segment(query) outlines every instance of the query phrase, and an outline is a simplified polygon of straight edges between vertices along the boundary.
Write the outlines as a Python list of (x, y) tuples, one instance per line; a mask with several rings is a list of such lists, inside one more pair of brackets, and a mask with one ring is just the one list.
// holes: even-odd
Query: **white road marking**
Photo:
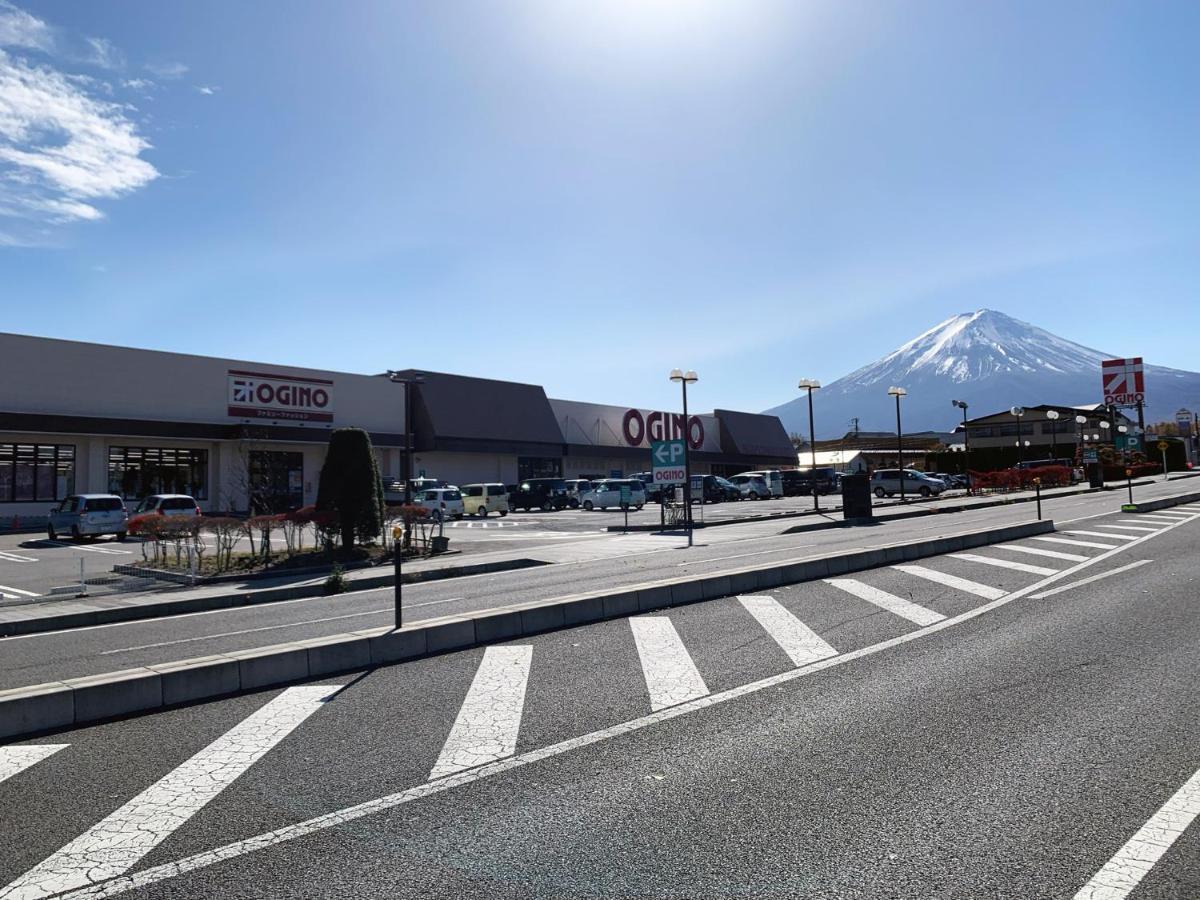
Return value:
[(515, 753), (532, 658), (532, 647), (528, 645), (487, 648), (440, 755), (429, 776), (432, 780), (507, 758)]
[(1051, 558), (1075, 562), (1087, 561), (1090, 557), (1078, 554), (1027, 547), (1015, 544), (995, 544), (992, 549), (1000, 549)]
[(653, 711), (657, 711), (710, 694), (708, 688), (669, 618), (664, 616), (632, 617), (629, 621), (639, 655)]
[[(1119, 522), (1133, 524), (1142, 524), (1146, 521), (1143, 517), (1138, 519), (1122, 519), (1118, 520)], [(1172, 524), (1165, 521), (1158, 523), (1156, 523), (1161, 525)], [(1157, 527), (1153, 530), (1159, 530)]]
[(1115, 549), (1115, 545), (1092, 542), (1063, 538), (1044, 536), (1034, 536), (1029, 539), (1052, 543), (1085, 547), (1109, 550)]
[(837, 651), (794, 615), (770, 596), (756, 595), (752, 596), (739, 596), (737, 599), (779, 645), (797, 668), (828, 657), (836, 655)]
[(952, 557), (970, 562), (998, 567), (1043, 576), (1054, 574), (1060, 570), (1052, 568), (1027, 564), (1004, 559), (993, 558), (969, 553), (954, 553)]
[(865, 600), (885, 610), (922, 626), (928, 626), (944, 620), (945, 616), (937, 612), (918, 605), (908, 600), (873, 587), (854, 578), (826, 579), (827, 583), (861, 599)]
[(1031, 595), (1031, 599), (1042, 599), (1077, 587), (1095, 582), (1111, 576), (1135, 569), (1153, 561), (1148, 559), (1144, 559), (1118, 568), (1043, 592)]
[(71, 549), (104, 554), (117, 555), (132, 555), (134, 551), (105, 547), (86, 546), (79, 544), (71, 544), (60, 541), (55, 541), (45, 540), (43, 544)]
[(0, 560), (15, 562), (38, 562), (36, 558), (31, 557), (6, 551), (0, 551)]
[(1006, 591), (945, 573), (919, 565), (896, 565), (892, 568), (910, 575), (928, 580), (958, 590), (988, 599), (993, 600), (1005, 595)]
[[(367, 801), (245, 839), (66, 894), (59, 900), (100, 900), (157, 883), (329, 829), (421, 799), (589, 746), (624, 736), (703, 709), (775, 688), (814, 674), (895, 648), (978, 618), (1129, 549), (1133, 544), (1120, 546), (1093, 558), (1086, 558), (1071, 567), (1034, 584), (960, 614), (882, 642), (688, 702), (487, 765)], [(1146, 535), (1138, 543), (1158, 535)]]
[(12, 594), (35, 598), (40, 596), (42, 596), (36, 593), (21, 589), (0, 585), (0, 593), (7, 594), (11, 592)]
[(0, 747), (0, 783), (26, 769), (40, 762), (70, 745), (64, 744), (47, 744), (45, 745), (29, 745)]
[(1128, 522), (1136, 521), (1139, 522), (1153, 522), (1161, 524), (1170, 524), (1181, 520), (1174, 517), (1161, 516), (1146, 514), (1141, 514), (1137, 520), (1128, 520), (1124, 519), (1119, 521)]
[(1135, 540), (1136, 536), (1114, 533), (1110, 533), (1082, 530), (1068, 530), (1064, 533), (1086, 537), (1096, 537), (1106, 539), (1129, 540)]
[(1200, 813), (1200, 771), (1198, 771), (1138, 830), (1075, 896), (1075, 900), (1122, 900), (1129, 895)]
[(728, 556), (713, 558), (706, 557), (699, 560), (686, 562), (677, 564), (677, 567), (683, 567), (691, 565), (699, 565), (713, 562), (744, 558), (761, 555), (789, 552), (793, 552), (798, 549), (802, 549), (805, 545), (795, 545), (782, 548), (778, 548), (773, 550), (766, 550)]
[(326, 702), (339, 687), (326, 685), (294, 687), (286, 690), (202, 750), (100, 822), (0, 891), (2, 900), (36, 900), (122, 875), (187, 821)]
[(1149, 533), (1158, 531), (1159, 529), (1153, 527), (1149, 527), (1136, 525), (1105, 525), (1101, 524), (1094, 527), (1108, 529), (1126, 531), (1133, 531)]

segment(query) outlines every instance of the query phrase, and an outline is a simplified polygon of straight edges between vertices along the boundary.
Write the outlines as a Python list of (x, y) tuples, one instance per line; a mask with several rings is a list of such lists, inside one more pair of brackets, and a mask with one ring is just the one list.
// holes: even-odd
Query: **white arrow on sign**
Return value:
[(674, 463), (676, 457), (682, 455), (682, 446), (681, 442), (661, 442), (656, 444), (653, 454), (656, 463), (663, 466), (670, 465)]

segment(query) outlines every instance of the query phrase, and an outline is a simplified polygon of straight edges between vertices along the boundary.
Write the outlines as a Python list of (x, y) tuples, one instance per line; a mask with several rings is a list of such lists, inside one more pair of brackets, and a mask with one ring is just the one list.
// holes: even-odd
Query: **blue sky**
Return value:
[(676, 365), (699, 370), (692, 405), (758, 410), (792, 399), (798, 376), (834, 380), (956, 312), (993, 307), (1087, 345), (1165, 365), (1198, 370), (1200, 155), (1200, 6), (1194, 3), (844, 2), (665, 0), (478, 2), (0, 2), (0, 305), (3, 330), (361, 372), (411, 366), (544, 384), (551, 396), (655, 407), (677, 403), (666, 373)]

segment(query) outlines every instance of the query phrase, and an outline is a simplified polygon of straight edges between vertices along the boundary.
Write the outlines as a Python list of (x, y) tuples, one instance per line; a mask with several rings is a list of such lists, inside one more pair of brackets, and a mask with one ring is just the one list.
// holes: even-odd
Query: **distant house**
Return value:
[[(1118, 410), (1111, 412), (1102, 404), (1066, 405), (1043, 404), (1024, 408), (1024, 413), (1020, 418), (1007, 409), (966, 421), (966, 435), (971, 450), (1010, 448), (1018, 456), (1018, 440), (1021, 444), (1020, 455), (1027, 459), (1075, 456), (1082, 433), (1086, 444), (1112, 444), (1122, 425), (1132, 434), (1137, 423)], [(963, 444), (963, 428), (960, 424), (954, 443)], [(1059, 414), (1054, 420), (1050, 412)]]

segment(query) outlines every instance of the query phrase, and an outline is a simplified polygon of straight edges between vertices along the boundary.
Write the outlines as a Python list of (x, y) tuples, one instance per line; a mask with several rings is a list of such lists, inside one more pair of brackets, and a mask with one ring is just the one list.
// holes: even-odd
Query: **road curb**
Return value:
[[(323, 583), (304, 584), (167, 600), (142, 605), (98, 607), (89, 610), (46, 615), (31, 615), (0, 622), (0, 638), (122, 622), (160, 618), (183, 614), (320, 596), (324, 592)], [(550, 564), (540, 560), (523, 558), (404, 573), (403, 584), (410, 584), (527, 568)], [(394, 582), (393, 566), (387, 565), (386, 571), (361, 578), (346, 580), (350, 590), (356, 591), (392, 586)], [(39, 604), (9, 607), (4, 611), (30, 612), (39, 610)]]
[(755, 566), (508, 606), (468, 616), (450, 616), (397, 630), (384, 627), (0, 691), (0, 740), (10, 740), (41, 732), (79, 726), (120, 716), (375, 667), (654, 610), (798, 583), (1054, 531), (1053, 521), (1044, 520), (802, 560)]
[(1151, 512), (1176, 506), (1200, 501), (1200, 491), (1189, 494), (1155, 500), (1122, 505), (1122, 511), (1141, 513)]

